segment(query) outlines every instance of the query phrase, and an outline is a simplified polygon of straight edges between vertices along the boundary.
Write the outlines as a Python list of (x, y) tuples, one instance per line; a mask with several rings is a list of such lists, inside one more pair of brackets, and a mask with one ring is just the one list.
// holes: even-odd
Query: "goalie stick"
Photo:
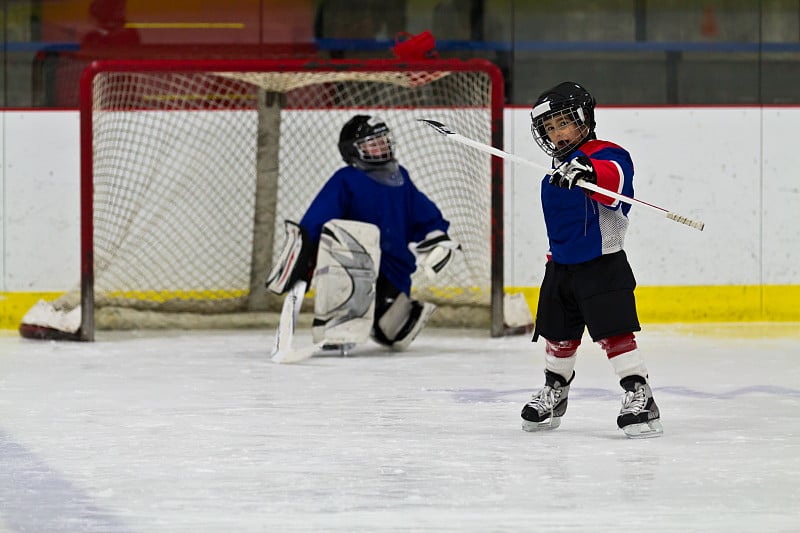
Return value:
[(293, 363), (302, 361), (311, 357), (323, 345), (321, 343), (306, 347), (294, 349), (292, 347), (297, 319), (302, 305), (307, 283), (306, 281), (297, 281), (288, 292), (284, 300), (271, 356), (271, 360), (276, 363)]
[[(423, 122), (450, 139), (454, 141), (477, 149), (504, 159), (538, 169), (550, 174), (552, 170), (542, 165), (483, 143), (476, 141), (452, 131), (443, 123), (433, 120), (421, 118), (417, 121)], [(584, 189), (590, 190), (632, 205), (640, 205), (663, 215), (669, 219), (702, 231), (704, 227), (704, 222), (696, 221), (663, 208), (635, 198), (626, 196), (579, 179), (575, 184)]]

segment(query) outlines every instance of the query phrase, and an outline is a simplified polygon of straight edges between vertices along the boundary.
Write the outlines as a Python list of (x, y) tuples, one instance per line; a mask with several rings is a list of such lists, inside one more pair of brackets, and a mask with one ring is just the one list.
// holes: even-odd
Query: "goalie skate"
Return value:
[(575, 374), (567, 381), (560, 375), (545, 369), (546, 384), (542, 389), (532, 396), (531, 400), (524, 406), (521, 413), (523, 430), (530, 432), (555, 429), (560, 427), (561, 419), (567, 409), (570, 384), (574, 378)]
[(647, 438), (658, 437), (662, 435), (663, 429), (660, 419), (660, 412), (653, 398), (651, 389), (642, 376), (629, 376), (620, 381), (621, 386), (626, 390), (622, 400), (622, 406), (617, 421), (618, 427), (630, 438)]
[(357, 343), (352, 342), (348, 343), (343, 343), (339, 344), (335, 343), (326, 343), (321, 346), (321, 351), (329, 352), (338, 351), (341, 356), (344, 357), (348, 356), (355, 347)]

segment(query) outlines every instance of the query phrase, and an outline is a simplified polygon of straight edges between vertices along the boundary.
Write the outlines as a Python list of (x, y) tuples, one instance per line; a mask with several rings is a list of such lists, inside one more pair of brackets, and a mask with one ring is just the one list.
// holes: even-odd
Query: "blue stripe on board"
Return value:
[[(474, 41), (436, 40), (436, 51), (474, 50), (479, 51), (573, 52), (711, 52), (722, 53), (793, 52), (800, 51), (800, 44), (791, 42), (705, 42), (597, 41), (518, 41), (514, 42), (498, 41)], [(335, 39), (321, 38), (316, 40), (317, 46), (323, 50), (350, 50), (365, 51), (386, 50), (395, 45), (394, 40), (358, 39)]]
[[(436, 51), (539, 52), (682, 52), (747, 53), (770, 52), (788, 53), (800, 51), (800, 43), (790, 42), (710, 42), (592, 41), (518, 41), (514, 42), (500, 41), (436, 40)], [(321, 38), (314, 41), (320, 50), (386, 51), (395, 45), (395, 40), (379, 39), (341, 39)], [(78, 42), (33, 42), (4, 42), (4, 52), (73, 51), (79, 50), (80, 46)]]
[(76, 51), (80, 49), (79, 43), (75, 42), (40, 42), (34, 41), (32, 42), (8, 42), (4, 43), (4, 51), (7, 52), (55, 52)]

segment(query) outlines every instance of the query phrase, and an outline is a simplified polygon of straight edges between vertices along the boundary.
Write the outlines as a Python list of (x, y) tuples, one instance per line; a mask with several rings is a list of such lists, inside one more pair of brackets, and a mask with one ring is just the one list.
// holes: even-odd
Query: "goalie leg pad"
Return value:
[(285, 220), (285, 238), (283, 248), (267, 278), (266, 285), (267, 289), (277, 294), (282, 294), (289, 290), (297, 281), (309, 281), (311, 265), (310, 261), (313, 256), (313, 248), (304, 229), (293, 221)]
[(391, 304), (376, 321), (373, 331), (373, 338), (376, 342), (389, 346), (395, 350), (401, 351), (407, 348), (423, 328), (437, 307), (433, 304), (409, 299), (405, 294), (400, 292)]
[(315, 343), (344, 344), (364, 342), (369, 338), (374, 315), (376, 282), (380, 260), (380, 232), (376, 225), (360, 222), (334, 219), (323, 225), (314, 277), (315, 295), (314, 318), (312, 328), (312, 335)]

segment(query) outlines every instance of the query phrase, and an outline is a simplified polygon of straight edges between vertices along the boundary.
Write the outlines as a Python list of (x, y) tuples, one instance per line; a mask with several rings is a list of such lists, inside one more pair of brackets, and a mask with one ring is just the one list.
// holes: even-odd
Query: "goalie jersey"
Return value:
[(319, 243), (322, 226), (331, 219), (344, 219), (374, 224), (379, 228), (381, 255), (379, 271), (382, 276), (408, 296), (411, 288), (411, 275), (416, 269), (415, 257), (408, 247), (409, 243), (422, 241), (429, 232), (436, 230), (447, 232), (449, 225), (436, 205), (413, 184), (406, 169), (401, 165), (397, 165), (396, 170), (390, 173), (367, 172), (351, 166), (341, 168), (327, 181), (310, 205), (300, 222), (300, 226), (306, 230), (309, 238), (315, 245)]

